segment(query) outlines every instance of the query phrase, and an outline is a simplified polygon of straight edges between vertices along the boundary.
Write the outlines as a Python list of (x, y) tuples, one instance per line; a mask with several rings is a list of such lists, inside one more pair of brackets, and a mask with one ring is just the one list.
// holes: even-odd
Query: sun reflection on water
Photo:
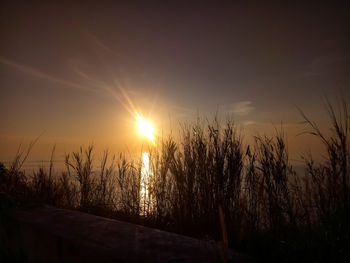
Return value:
[(150, 209), (151, 203), (151, 199), (149, 191), (150, 175), (151, 177), (150, 165), (149, 154), (148, 152), (144, 152), (143, 154), (142, 152), (142, 166), (141, 171), (140, 192), (140, 196), (141, 214), (145, 214)]

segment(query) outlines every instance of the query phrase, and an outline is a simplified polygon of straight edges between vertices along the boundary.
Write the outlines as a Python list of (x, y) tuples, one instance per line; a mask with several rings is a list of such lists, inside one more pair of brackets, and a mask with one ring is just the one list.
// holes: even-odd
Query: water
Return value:
[(148, 152), (144, 152), (143, 154), (142, 152), (142, 166), (141, 171), (140, 192), (140, 200), (141, 214), (146, 214), (152, 207), (151, 202), (152, 204), (151, 196), (149, 192), (150, 177), (152, 176), (151, 170), (150, 167), (149, 154)]

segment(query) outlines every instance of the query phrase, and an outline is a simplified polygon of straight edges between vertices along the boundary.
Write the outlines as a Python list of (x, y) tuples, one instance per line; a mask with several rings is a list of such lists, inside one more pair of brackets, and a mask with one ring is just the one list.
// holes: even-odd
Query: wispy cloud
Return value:
[(245, 126), (249, 126), (258, 124), (258, 122), (250, 120), (246, 121), (245, 120), (242, 124)]
[(76, 73), (82, 78), (86, 80), (83, 84), (76, 83), (46, 73), (33, 67), (21, 64), (11, 60), (0, 57), (0, 63), (30, 76), (41, 79), (68, 87), (85, 91), (93, 92), (99, 94), (104, 94), (113, 97), (117, 101), (133, 116), (135, 107), (132, 102), (130, 98), (126, 89), (122, 83), (117, 83), (109, 84), (102, 81), (97, 80), (91, 77), (87, 74), (82, 71), (78, 71), (78, 68), (76, 68)]
[(336, 63), (341, 62), (346, 60), (346, 56), (343, 54), (339, 54), (333, 53), (335, 54), (322, 55), (314, 58), (309, 65), (309, 68), (315, 70), (317, 70), (327, 66), (332, 65)]
[(341, 52), (330, 52), (325, 54), (324, 54), (314, 57), (311, 61), (306, 67), (306, 69), (303, 75), (304, 77), (315, 76), (321, 75), (323, 71), (327, 68), (336, 64), (342, 63), (347, 60), (348, 60), (348, 56), (345, 53)]
[(0, 63), (4, 65), (15, 69), (21, 72), (37, 78), (43, 79), (52, 82), (65, 86), (83, 90), (96, 91), (95, 87), (90, 87), (85, 85), (81, 85), (77, 83), (71, 82), (54, 76), (46, 73), (35, 68), (17, 63), (17, 62), (0, 57)]
[(254, 111), (255, 107), (251, 104), (253, 104), (252, 101), (239, 101), (241, 102), (230, 103), (232, 104), (227, 104), (223, 105), (220, 107), (222, 111), (223, 111), (226, 113), (230, 113), (241, 116), (247, 115), (253, 111)]

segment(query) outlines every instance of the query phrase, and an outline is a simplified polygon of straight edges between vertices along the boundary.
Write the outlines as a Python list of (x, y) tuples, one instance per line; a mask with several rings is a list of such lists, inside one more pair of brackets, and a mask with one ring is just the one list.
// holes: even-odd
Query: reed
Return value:
[[(140, 196), (142, 163), (138, 160), (128, 160), (123, 153), (116, 158), (106, 151), (102, 154), (99, 167), (94, 167), (94, 152), (93, 145), (67, 155), (65, 159), (66, 169), (59, 176), (54, 176), (53, 151), (48, 172), (42, 167), (29, 176), (21, 168), (34, 144), (32, 143), (26, 151), (19, 151), (9, 167), (0, 164), (0, 183), (3, 194), (14, 199), (18, 204), (27, 201), (43, 202), (70, 209), (78, 209), (101, 215), (135, 222), (205, 239), (222, 240), (223, 244), (233, 247), (260, 257), (272, 258), (284, 261), (292, 260), (304, 250), (317, 251), (316, 259), (322, 259), (324, 252), (319, 246), (332, 246), (328, 252), (332, 257), (342, 259), (350, 255), (340, 251), (350, 236), (348, 224), (349, 216), (349, 119), (346, 102), (342, 100), (340, 110), (336, 111), (327, 99), (325, 105), (331, 121), (331, 134), (326, 134), (300, 110), (301, 115), (309, 129), (307, 133), (317, 137), (326, 148), (326, 159), (322, 162), (317, 164), (311, 156), (304, 156), (305, 166), (305, 174), (297, 174), (289, 160), (286, 136), (282, 128), (272, 136), (255, 136), (253, 144), (245, 146), (242, 134), (232, 122), (227, 121), (223, 126), (215, 119), (205, 125), (197, 123), (182, 128), (182, 139), (178, 143), (170, 137), (161, 139), (157, 148), (150, 150), (149, 155), (152, 175), (148, 183), (147, 203), (141, 204), (142, 197)], [(306, 259), (313, 260), (311, 253)]]

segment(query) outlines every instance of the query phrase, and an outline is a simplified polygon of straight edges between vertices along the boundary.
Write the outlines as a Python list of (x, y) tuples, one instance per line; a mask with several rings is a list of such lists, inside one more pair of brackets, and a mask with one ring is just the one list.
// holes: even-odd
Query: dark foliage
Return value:
[[(90, 146), (66, 156), (66, 170), (59, 175), (53, 173), (53, 164), (51, 160), (49, 171), (41, 168), (28, 177), (21, 168), (30, 150), (24, 154), (20, 150), (9, 169), (0, 164), (1, 206), (12, 203), (19, 205), (26, 200), (49, 203), (61, 207), (86, 211), (96, 214), (135, 222), (205, 239), (222, 240), (224, 245), (237, 248), (258, 258), (292, 262), (301, 260), (310, 262), (327, 261), (345, 261), (349, 259), (350, 230), (349, 223), (349, 118), (345, 102), (338, 115), (327, 100), (328, 112), (332, 122), (332, 134), (326, 135), (301, 111), (302, 116), (311, 129), (309, 133), (318, 137), (325, 146), (327, 155), (323, 163), (315, 163), (311, 156), (305, 157), (305, 174), (296, 174), (289, 160), (286, 139), (282, 130), (272, 137), (256, 136), (254, 145), (244, 146), (241, 134), (231, 122), (227, 122), (222, 128), (217, 121), (205, 127), (199, 124), (189, 128), (184, 128), (181, 143), (176, 142), (170, 137), (159, 142), (157, 148), (149, 151), (151, 176), (145, 182), (142, 176), (142, 162), (128, 161), (122, 153), (117, 159), (104, 152), (98, 172), (94, 168), (93, 147)], [(141, 192), (143, 185), (147, 185), (147, 191)]]

